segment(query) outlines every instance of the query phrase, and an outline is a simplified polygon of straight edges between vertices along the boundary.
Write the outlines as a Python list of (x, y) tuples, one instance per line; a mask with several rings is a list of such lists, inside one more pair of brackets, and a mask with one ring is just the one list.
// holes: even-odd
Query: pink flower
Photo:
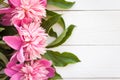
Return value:
[(45, 13), (45, 6), (41, 4), (42, 2), (42, 0), (17, 0), (18, 2), (17, 3), (19, 4), (15, 5), (15, 8), (12, 13), (13, 13), (14, 17), (13, 15), (12, 21), (20, 19), (21, 20), (23, 20), (25, 18), (29, 18), (36, 21), (41, 21), (41, 17), (42, 19), (44, 15), (45, 16), (46, 11)]
[(46, 50), (46, 43), (47, 35), (43, 29), (39, 27), (39, 23), (32, 23), (28, 25), (24, 24), (24, 25), (20, 27), (16, 27), (18, 31), (20, 36), (7, 36), (3, 37), (3, 40), (11, 47), (16, 50), (18, 51), (14, 54), (14, 57), (17, 57), (18, 61), (22, 63), (22, 62), (32, 60), (34, 60), (38, 58), (41, 58), (41, 54), (44, 54)]
[(14, 61), (13, 63), (11, 62), (8, 63), (7, 67), (4, 71), (6, 74), (7, 75), (12, 78), (9, 79), (12, 80), (48, 80), (48, 78), (50, 78), (54, 77), (55, 69), (51, 67), (52, 63), (50, 61), (43, 59), (39, 60), (38, 60), (31, 62), (27, 62), (24, 64), (25, 63), (19, 64), (14, 64)]
[(27, 24), (23, 24), (23, 26), (19, 27), (17, 27), (19, 34), (23, 42), (24, 42), (23, 47), (26, 60), (33, 60), (39, 58), (41, 58), (40, 54), (44, 54), (46, 49), (45, 47), (46, 47), (47, 34), (45, 32), (40, 26), (39, 28), (39, 23), (30, 23), (32, 24), (27, 25), (29, 24), (25, 25)]
[[(19, 20), (23, 22), (24, 22), (24, 21), (27, 17), (27, 20), (41, 22), (41, 17), (42, 19), (45, 15), (46, 17), (46, 11), (45, 10), (47, 2), (46, 4), (46, 1), (48, 0), (8, 0), (10, 7), (6, 8), (0, 9), (0, 14), (6, 14), (2, 17), (5, 19), (6, 18), (8, 22), (9, 19), (9, 22), (13, 23), (13, 24), (17, 21), (15, 20)], [(5, 24), (3, 20), (2, 22), (3, 26)], [(9, 18), (3, 17), (7, 15)], [(8, 16), (8, 15), (8, 14), (12, 14), (11, 15)]]

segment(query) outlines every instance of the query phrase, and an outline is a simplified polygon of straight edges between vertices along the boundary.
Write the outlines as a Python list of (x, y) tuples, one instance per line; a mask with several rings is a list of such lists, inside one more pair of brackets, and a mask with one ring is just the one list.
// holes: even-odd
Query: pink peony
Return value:
[(39, 28), (39, 23), (32, 23), (28, 25), (29, 24), (26, 25), (25, 23), (23, 26), (19, 27), (17, 27), (19, 34), (23, 42), (24, 42), (23, 47), (26, 60), (33, 60), (37, 58), (41, 58), (40, 54), (44, 54), (46, 49), (45, 47), (46, 47), (47, 34), (45, 33), (45, 29), (44, 31), (40, 26)]
[(50, 61), (43, 59), (39, 60), (38, 60), (31, 62), (27, 62), (24, 64), (25, 63), (19, 64), (15, 64), (15, 62), (9, 62), (6, 69), (4, 71), (6, 74), (7, 75), (12, 78), (9, 79), (12, 80), (48, 80), (48, 78), (50, 78), (54, 77), (55, 71), (55, 69), (51, 67), (52, 65), (52, 63)]
[(18, 31), (20, 36), (7, 36), (3, 37), (3, 40), (11, 47), (16, 50), (18, 51), (14, 54), (14, 57), (17, 57), (18, 61), (22, 63), (22, 62), (32, 60), (34, 60), (38, 58), (42, 58), (41, 57), (40, 55), (45, 53), (46, 49), (45, 46), (46, 48), (46, 43), (47, 35), (43, 29), (39, 27), (39, 23), (32, 23), (28, 25), (28, 24), (26, 25), (25, 23), (24, 25), (20, 27), (16, 27)]
[[(46, 11), (45, 10), (47, 2), (46, 4), (46, 1), (48, 0), (8, 0), (10, 7), (6, 8), (0, 9), (0, 14), (6, 14), (3, 16), (3, 20), (5, 19), (6, 21), (2, 21), (1, 23), (4, 25), (7, 25), (5, 24), (6, 22), (7, 21), (8, 21), (14, 24), (15, 24), (16, 20), (20, 20), (20, 21), (24, 22), (25, 19), (26, 21), (26, 19), (30, 21), (41, 22), (41, 17), (42, 19), (45, 15), (46, 17)], [(9, 15), (10, 14), (12, 15)]]

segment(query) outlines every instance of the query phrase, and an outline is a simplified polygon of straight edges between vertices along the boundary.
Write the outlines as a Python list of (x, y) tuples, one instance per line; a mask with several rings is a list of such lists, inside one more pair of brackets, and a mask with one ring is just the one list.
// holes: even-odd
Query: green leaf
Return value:
[(47, 20), (46, 21), (42, 21), (44, 22), (40, 25), (47, 31), (45, 32), (49, 33), (49, 32), (52, 27), (59, 19), (61, 15), (56, 15), (54, 16), (53, 16)]
[(3, 1), (6, 1), (4, 0), (0, 0), (0, 4), (1, 8), (6, 7), (10, 6), (9, 5)]
[(60, 76), (61, 75), (56, 72), (54, 77), (49, 79), (50, 80), (62, 80), (62, 77)]
[(1, 3), (5, 0), (0, 0), (0, 4)]
[(11, 26), (6, 26), (5, 29), (5, 31), (4, 29), (1, 33), (0, 31), (0, 36), (4, 36), (13, 35), (17, 34), (17, 29), (16, 31), (15, 27)]
[[(65, 30), (65, 23), (63, 17), (62, 19), (62, 15), (59, 20), (58, 21), (58, 22), (63, 29)], [(57, 13), (49, 10), (46, 10), (47, 14), (47, 16), (50, 16), (61, 15)]]
[(0, 61), (0, 71), (2, 71), (5, 66), (5, 64), (1, 59)]
[(8, 62), (8, 60), (5, 55), (3, 55), (0, 51), (0, 72), (4, 67), (5, 69), (5, 67)]
[(55, 40), (47, 46), (47, 48), (51, 48), (56, 47), (62, 44), (70, 37), (75, 26), (74, 25), (70, 25), (66, 30), (64, 30), (62, 34)]
[(57, 7), (64, 8), (62, 9), (67, 9), (71, 8), (74, 4), (76, 2), (71, 2), (64, 0), (48, 0), (48, 4), (53, 5)]
[(52, 38), (53, 37), (57, 38), (57, 33), (51, 28), (50, 32), (49, 30), (49, 34)]
[(0, 74), (0, 80), (6, 80), (7, 76), (4, 74)]
[(2, 60), (5, 64), (5, 66), (8, 62), (8, 60), (5, 55), (3, 55), (0, 51), (0, 60)]
[(65, 66), (69, 64), (74, 63), (80, 62), (80, 60), (73, 54), (69, 52), (63, 52), (62, 54), (58, 52), (49, 50), (44, 54), (44, 57), (48, 59), (48, 60), (52, 60), (54, 66), (64, 67)]
[(5, 28), (1, 28), (0, 26), (0, 31), (1, 33), (4, 29), (5, 31)]
[[(47, 16), (49, 19), (48, 20), (53, 17), (55, 16), (59, 16), (58, 20), (57, 18), (56, 20), (52, 25), (56, 24), (56, 23), (60, 24), (60, 25), (65, 31), (65, 24), (64, 20), (60, 15), (59, 17), (60, 14), (54, 12), (49, 10), (46, 10), (47, 14)], [(49, 32), (46, 32), (52, 37), (53, 37), (57, 38), (57, 34), (51, 27), (53, 26), (50, 26), (50, 28)], [(45, 19), (44, 21), (43, 19), (43, 22), (42, 27), (45, 28), (44, 24), (47, 24)], [(52, 21), (52, 20), (51, 19), (51, 21)], [(48, 26), (47, 25), (47, 27), (48, 27)]]
[(65, 25), (64, 19), (61, 17), (58, 21), (58, 22), (62, 27), (65, 31), (66, 26)]
[(15, 51), (13, 49), (9, 47), (6, 43), (1, 40), (0, 43), (0, 52), (5, 55), (8, 59), (13, 55), (11, 54)]
[(46, 10), (47, 16), (50, 16), (59, 15), (61, 15), (57, 13), (49, 10)]
[(0, 48), (6, 49), (10, 49), (12, 48), (8, 47), (9, 46), (4, 43), (6, 42), (0, 41)]

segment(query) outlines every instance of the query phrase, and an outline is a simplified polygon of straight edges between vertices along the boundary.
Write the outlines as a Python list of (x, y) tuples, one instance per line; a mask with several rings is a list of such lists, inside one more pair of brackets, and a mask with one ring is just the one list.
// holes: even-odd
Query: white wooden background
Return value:
[(49, 9), (54, 10), (63, 14), (63, 18), (64, 17), (67, 24), (67, 25), (71, 24), (75, 24), (77, 26), (74, 31), (72, 36), (71, 37), (65, 44), (60, 47), (53, 49), (55, 50), (62, 51), (60, 52), (69, 51), (75, 53), (81, 60), (82, 62), (72, 65), (70, 65), (64, 68), (57, 68), (57, 70), (62, 76), (65, 80), (120, 80), (120, 0), (68, 0), (71, 1), (76, 1), (76, 4), (69, 10), (64, 10), (56, 8), (53, 8), (53, 6), (48, 6)]

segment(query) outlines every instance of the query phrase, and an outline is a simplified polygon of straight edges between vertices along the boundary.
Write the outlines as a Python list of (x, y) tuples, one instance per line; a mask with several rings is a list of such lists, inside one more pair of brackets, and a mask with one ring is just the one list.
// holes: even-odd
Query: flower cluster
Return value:
[(0, 14), (4, 14), (1, 19), (2, 20), (0, 23), (5, 26), (14, 25), (19, 35), (9, 36), (4, 36), (3, 39), (9, 46), (15, 50), (16, 50), (11, 58), (9, 63), (7, 65), (7, 69), (6, 67), (5, 72), (11, 79), (9, 80), (46, 80), (49, 78), (53, 77), (55, 72), (55, 69), (51, 67), (52, 65), (52, 63), (51, 62), (47, 60), (42, 58), (42, 53), (43, 55), (46, 51), (46, 43), (47, 35), (45, 32), (45, 30), (40, 27), (40, 25), (42, 18), (46, 16), (46, 10), (45, 12), (46, 6), (46, 0), (8, 0), (8, 2), (10, 6), (7, 8), (0, 9)]

